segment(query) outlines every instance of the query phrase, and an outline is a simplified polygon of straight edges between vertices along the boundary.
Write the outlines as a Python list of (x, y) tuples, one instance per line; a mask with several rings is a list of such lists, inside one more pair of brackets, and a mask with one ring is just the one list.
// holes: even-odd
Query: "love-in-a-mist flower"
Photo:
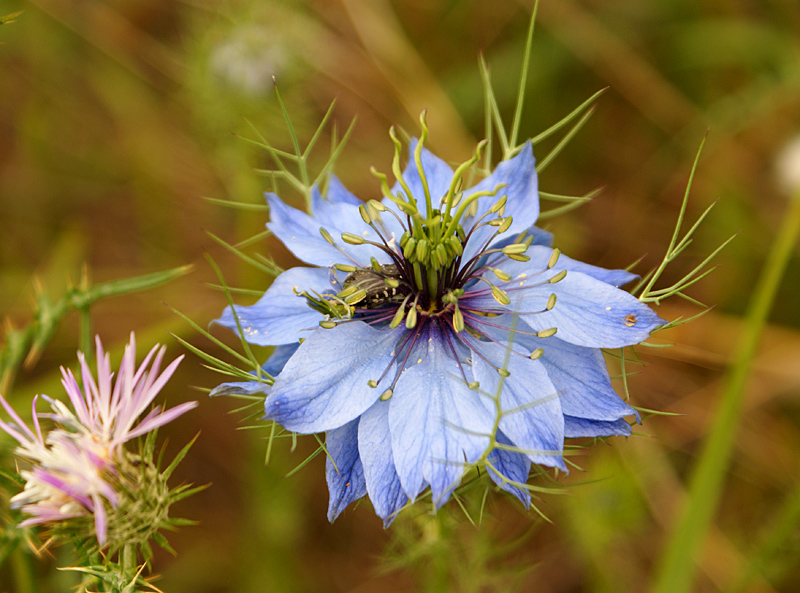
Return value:
[[(271, 219), (267, 226), (297, 258), (315, 267), (297, 267), (280, 274), (256, 305), (234, 307), (244, 338), (253, 344), (277, 346), (272, 388), (257, 382), (219, 386), (217, 393), (266, 391), (265, 416), (298, 433), (325, 432), (331, 521), (351, 502), (367, 494), (388, 526), (400, 508), (430, 487), (435, 508), (443, 505), (470, 466), (481, 463), (499, 485), (529, 505), (525, 483), (532, 463), (566, 470), (562, 456), (564, 437), (631, 434), (625, 418), (636, 412), (613, 392), (601, 350), (640, 343), (664, 322), (636, 298), (617, 288), (635, 277), (623, 270), (606, 270), (571, 260), (548, 246), (548, 234), (533, 227), (540, 211), (535, 163), (530, 142), (473, 187), (464, 187), (465, 175), (479, 158), (481, 149), (455, 171), (423, 147), (423, 140), (411, 143), (408, 167), (400, 172), (400, 143), (395, 139), (394, 188), (381, 176), (383, 199), (362, 203), (331, 176), (325, 196), (314, 190), (310, 215), (285, 205), (275, 194), (267, 194)], [(217, 322), (236, 331), (238, 321), (229, 307)]]
[[(31, 467), (19, 473), (26, 482), (23, 491), (11, 498), (12, 506), (31, 516), (20, 523), (20, 527), (44, 523), (58, 523), (63, 527), (71, 518), (93, 516), (97, 541), (101, 546), (106, 543), (109, 524), (109, 510), (116, 509), (135, 489), (123, 485), (125, 478), (123, 468), (130, 461), (123, 446), (128, 441), (163, 425), (196, 406), (196, 402), (188, 402), (165, 411), (156, 406), (141, 421), (137, 421), (173, 373), (182, 356), (158, 374), (165, 349), (153, 348), (139, 368), (135, 368), (135, 338), (132, 334), (115, 381), (108, 358), (97, 338), (98, 379), (94, 377), (83, 355), (79, 353), (83, 386), (81, 390), (71, 371), (62, 369), (62, 382), (72, 404), (72, 409), (59, 400), (45, 396), (53, 412), (39, 414), (36, 410), (37, 395), (32, 402), (33, 429), (27, 426), (1, 395), (0, 403), (11, 418), (11, 422), (0, 421), (0, 428), (19, 442), (15, 454), (30, 463)], [(39, 422), (43, 417), (55, 420), (55, 427), (44, 436)]]

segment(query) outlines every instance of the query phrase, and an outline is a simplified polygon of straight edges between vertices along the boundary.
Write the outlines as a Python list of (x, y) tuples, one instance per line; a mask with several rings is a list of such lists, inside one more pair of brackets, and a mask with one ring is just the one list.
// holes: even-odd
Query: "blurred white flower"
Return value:
[(779, 183), (784, 190), (791, 195), (796, 195), (800, 190), (800, 136), (796, 136), (785, 145), (778, 155), (776, 163), (776, 170)]
[(272, 77), (278, 74), (285, 62), (285, 54), (275, 32), (265, 27), (251, 24), (235, 28), (228, 38), (217, 44), (211, 51), (210, 60), (211, 71), (227, 83), (244, 93), (255, 96), (265, 94), (269, 91), (272, 85)]

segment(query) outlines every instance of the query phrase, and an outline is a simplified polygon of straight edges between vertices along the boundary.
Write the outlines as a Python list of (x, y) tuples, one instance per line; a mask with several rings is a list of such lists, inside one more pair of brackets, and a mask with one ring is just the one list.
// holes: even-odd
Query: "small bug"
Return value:
[(380, 265), (380, 273), (370, 267), (357, 269), (346, 277), (343, 283), (344, 287), (356, 286), (367, 293), (362, 300), (366, 302), (366, 308), (370, 309), (379, 307), (385, 304), (401, 299), (404, 295), (399, 291), (399, 287), (392, 287), (383, 282), (385, 278), (401, 279), (401, 273), (395, 264)]

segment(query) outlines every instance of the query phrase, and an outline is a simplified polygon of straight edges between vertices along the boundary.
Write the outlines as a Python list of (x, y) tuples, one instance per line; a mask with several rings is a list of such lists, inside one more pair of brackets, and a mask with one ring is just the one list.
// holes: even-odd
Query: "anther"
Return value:
[(407, 241), (403, 247), (403, 254), (405, 259), (411, 260), (412, 256), (416, 250), (416, 241), (413, 237), (409, 237)]
[(553, 327), (555, 328), (551, 328), (543, 330), (538, 331), (536, 335), (540, 338), (545, 338), (550, 337), (556, 334), (557, 332), (557, 328)]
[(324, 320), (319, 322), (320, 327), (327, 329), (332, 329), (336, 327), (336, 323), (333, 321), (328, 320)]
[(555, 283), (559, 282), (564, 279), (567, 275), (567, 270), (562, 270), (555, 275), (551, 278), (549, 279), (549, 283)]
[(405, 325), (407, 329), (412, 329), (416, 326), (417, 322), (417, 310), (415, 306), (410, 308), (406, 317)]
[(383, 392), (379, 398), (382, 401), (387, 401), (391, 398), (393, 394), (393, 390), (391, 389), (387, 389), (387, 390)]
[(545, 307), (547, 311), (548, 311), (552, 310), (555, 306), (556, 305), (557, 297), (555, 293), (552, 293), (548, 299)]
[(451, 249), (457, 256), (461, 256), (463, 253), (463, 246), (461, 240), (454, 236), (449, 239), (448, 243)]
[(526, 255), (520, 255), (508, 254), (507, 256), (508, 258), (513, 260), (522, 262), (526, 262), (530, 261), (530, 257)]
[(376, 200), (372, 199), (367, 202), (368, 205), (372, 207), (379, 212), (386, 212), (388, 209), (382, 204)]
[(502, 219), (502, 222), (499, 227), (497, 232), (501, 234), (507, 231), (510, 227), (513, 221), (513, 217), (509, 216)]
[(381, 272), (381, 266), (380, 264), (375, 257), (371, 257), (370, 259), (370, 263), (372, 268), (376, 273), (380, 274)]
[(351, 273), (356, 271), (358, 268), (355, 267), (355, 266), (343, 264), (337, 264), (339, 263), (333, 265), (333, 267), (339, 271), (347, 273)]
[(480, 385), (478, 381), (475, 381), (468, 383), (468, 389), (472, 390), (474, 391), (479, 389)]
[(367, 291), (363, 289), (359, 289), (354, 293), (344, 298), (345, 302), (349, 305), (355, 304), (363, 300), (367, 295)]
[(417, 242), (416, 247), (416, 260), (422, 262), (426, 262), (429, 254), (429, 244), (426, 239), (422, 239)]
[(459, 308), (457, 301), (456, 300), (455, 307), (453, 317), (453, 324), (455, 332), (460, 332), (464, 330), (465, 326), (464, 318), (462, 313)]
[(505, 282), (509, 281), (511, 279), (511, 275), (498, 268), (492, 268), (492, 271), (497, 278)]
[(556, 264), (560, 256), (560, 250), (556, 248), (557, 249), (554, 249), (549, 259), (547, 266), (548, 269), (552, 269)]
[(358, 211), (362, 219), (366, 224), (370, 224), (372, 222), (369, 215), (368, 211), (365, 205), (361, 203), (358, 207)]
[(505, 306), (510, 303), (510, 299), (505, 291), (500, 289), (495, 286), (492, 286), (491, 291), (494, 298), (501, 304)]
[(321, 235), (326, 241), (327, 242), (332, 245), (336, 245), (331, 235), (324, 228), (320, 227), (319, 231)]
[(389, 325), (390, 328), (393, 329), (398, 327), (402, 321), (405, 314), (405, 310), (404, 305), (397, 309), (393, 318)]
[(541, 348), (537, 348), (530, 354), (529, 358), (532, 360), (536, 360), (540, 358), (541, 358), (545, 351)]
[(514, 244), (508, 245), (502, 248), (502, 252), (506, 255), (520, 255), (525, 253), (528, 249), (528, 245), (521, 243)]
[(507, 370), (507, 369), (500, 367), (501, 368), (497, 368), (497, 372), (503, 377), (507, 377), (510, 376), (510, 371)]
[(507, 201), (507, 195), (503, 195), (490, 209), (489, 212), (492, 213), (497, 213), (500, 209), (504, 207)]
[(357, 235), (350, 233), (342, 233), (341, 237), (344, 242), (353, 245), (363, 245), (365, 242), (363, 238)]

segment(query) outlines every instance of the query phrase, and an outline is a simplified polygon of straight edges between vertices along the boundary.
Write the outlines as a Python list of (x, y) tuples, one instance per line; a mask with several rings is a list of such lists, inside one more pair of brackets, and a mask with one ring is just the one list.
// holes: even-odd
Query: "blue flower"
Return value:
[[(407, 169), (400, 175), (397, 154), (394, 168), (398, 181), (391, 190), (383, 177), (383, 200), (363, 203), (331, 176), (326, 197), (314, 189), (310, 215), (286, 205), (275, 194), (266, 194), (272, 218), (267, 226), (296, 257), (313, 267), (297, 267), (280, 274), (256, 305), (233, 307), (247, 342), (277, 347), (271, 388), (258, 381), (221, 385), (216, 392), (266, 392), (265, 416), (298, 433), (326, 432), (329, 519), (333, 521), (351, 502), (367, 495), (386, 526), (401, 508), (429, 488), (436, 508), (445, 503), (469, 467), (482, 464), (495, 483), (529, 506), (531, 497), (525, 487), (532, 463), (567, 470), (562, 457), (564, 438), (631, 434), (627, 416), (639, 417), (612, 389), (601, 349), (639, 344), (664, 322), (634, 297), (618, 288), (636, 277), (626, 271), (602, 269), (567, 258), (551, 248), (549, 235), (533, 226), (539, 214), (537, 178), (531, 144), (524, 144), (516, 156), (499, 164), (492, 174), (469, 189), (462, 188), (462, 174), (481, 152), (456, 171), (414, 141)], [(235, 313), (228, 307), (217, 323), (237, 331)]]

